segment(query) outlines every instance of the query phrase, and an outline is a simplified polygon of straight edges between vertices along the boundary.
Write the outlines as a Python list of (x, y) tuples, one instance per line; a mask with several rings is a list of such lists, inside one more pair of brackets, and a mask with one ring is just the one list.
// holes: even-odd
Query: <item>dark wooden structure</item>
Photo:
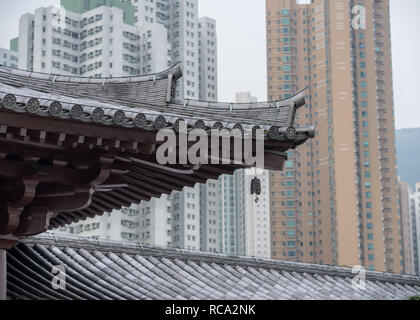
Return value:
[(160, 166), (156, 160), (156, 151), (159, 145), (156, 139), (156, 132), (163, 128), (173, 128), (176, 132), (182, 120), (188, 125), (188, 131), (198, 127), (209, 131), (213, 128), (265, 129), (265, 165), (267, 169), (281, 170), (286, 159), (286, 151), (303, 143), (314, 135), (314, 129), (294, 127), (296, 110), (305, 104), (303, 92), (285, 101), (245, 104), (211, 103), (198, 101), (176, 100), (174, 96), (177, 81), (182, 75), (182, 67), (178, 65), (166, 71), (155, 75), (125, 78), (97, 79), (50, 75), (0, 67), (0, 249), (9, 249), (19, 242), (19, 238), (42, 233), (49, 229), (55, 228), (156, 197), (211, 179), (216, 179), (223, 174), (232, 174), (236, 169), (245, 168), (246, 164), (203, 165), (199, 166), (182, 165)]

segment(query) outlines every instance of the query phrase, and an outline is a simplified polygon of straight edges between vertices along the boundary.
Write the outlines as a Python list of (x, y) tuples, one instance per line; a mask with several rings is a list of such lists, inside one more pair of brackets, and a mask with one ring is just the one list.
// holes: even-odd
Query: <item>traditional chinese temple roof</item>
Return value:
[[(10, 299), (92, 299), (181, 300), (284, 300), (288, 299), (297, 300), (309, 299), (330, 300), (340, 299), (349, 300), (405, 300), (420, 294), (420, 278), (408, 276), (366, 271), (366, 286), (358, 288), (351, 284), (355, 276), (351, 268), (336, 267), (298, 263), (178, 250), (141, 245), (84, 239), (55, 237), (47, 234), (27, 239), (8, 252), (8, 273), (7, 294)], [(65, 289), (54, 290), (51, 284), (56, 273), (52, 273), (54, 267), (62, 267), (61, 272), (65, 272)]]
[[(283, 129), (280, 134), (274, 130), (294, 127), (295, 110), (305, 105), (304, 92), (285, 100), (272, 102), (241, 103), (230, 103), (208, 102), (192, 100), (175, 100), (176, 81), (182, 76), (182, 69), (180, 63), (172, 68), (161, 73), (145, 76), (117, 78), (84, 78), (37, 73), (10, 68), (0, 67), (0, 92), (3, 98), (7, 94), (15, 95), (17, 102), (10, 100), (10, 107), (7, 98), (3, 107), (16, 111), (25, 112), (42, 116), (53, 116), (63, 119), (69, 119), (132, 128), (137, 128), (159, 129), (170, 126), (175, 127), (179, 120), (185, 120), (191, 128), (232, 128), (236, 125), (244, 128), (257, 126), (269, 130), (273, 126), (271, 137), (275, 138), (286, 137)], [(302, 128), (301, 133), (311, 135), (313, 130), (309, 128)], [(40, 104), (34, 101), (28, 105), (27, 99), (37, 99)]]
[(11, 248), (20, 237), (39, 234), (48, 229), (55, 228), (156, 197), (217, 178), (223, 174), (232, 174), (236, 169), (249, 167), (246, 163), (234, 164), (232, 151), (230, 164), (192, 166), (188, 165), (158, 165), (156, 158), (156, 150), (162, 142), (155, 141), (158, 129), (171, 128), (177, 131), (182, 120), (188, 125), (188, 130), (199, 128), (206, 130), (210, 137), (210, 129), (239, 129), (246, 133), (247, 129), (264, 129), (264, 160), (266, 169), (281, 170), (287, 157), (286, 151), (303, 143), (314, 136), (314, 127), (297, 127), (295, 123), (296, 110), (305, 104), (304, 92), (283, 101), (245, 104), (215, 103), (175, 99), (177, 81), (182, 75), (181, 64), (166, 71), (148, 76), (103, 79), (60, 76), (24, 71), (0, 66), (0, 248)]

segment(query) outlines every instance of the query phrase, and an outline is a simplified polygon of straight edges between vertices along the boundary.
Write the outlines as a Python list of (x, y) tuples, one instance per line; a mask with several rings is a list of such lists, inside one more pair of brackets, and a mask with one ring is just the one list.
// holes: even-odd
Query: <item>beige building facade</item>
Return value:
[(389, 0), (377, 1), (315, 0), (309, 5), (299, 4), (294, 0), (266, 0), (267, 28), (268, 94), (269, 100), (283, 99), (306, 88), (307, 105), (298, 112), (298, 125), (316, 125), (316, 138), (290, 153), (284, 172), (270, 174), (271, 196), (271, 219), (272, 257), (276, 259), (287, 259), (315, 263), (351, 266), (360, 265), (372, 270), (402, 273), (404, 268), (400, 230), (401, 215), (398, 202), (395, 151), (395, 135), (389, 12)]

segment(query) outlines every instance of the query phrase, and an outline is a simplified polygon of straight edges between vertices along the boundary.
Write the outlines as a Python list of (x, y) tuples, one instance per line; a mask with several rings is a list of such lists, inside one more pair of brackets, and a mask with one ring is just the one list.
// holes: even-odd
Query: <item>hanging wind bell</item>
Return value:
[(255, 203), (258, 203), (259, 201), (259, 196), (261, 193), (261, 182), (259, 178), (255, 177), (254, 177), (251, 182), (251, 195), (257, 194), (255, 201)]

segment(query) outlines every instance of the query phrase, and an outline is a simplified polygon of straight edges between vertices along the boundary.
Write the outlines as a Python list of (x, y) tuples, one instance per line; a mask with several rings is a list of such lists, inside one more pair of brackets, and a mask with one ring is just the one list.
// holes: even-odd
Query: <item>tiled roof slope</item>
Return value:
[[(33, 238), (29, 238), (8, 252), (8, 296), (12, 299), (98, 299), (181, 300), (236, 300), (331, 299), (384, 300), (407, 299), (420, 293), (420, 278), (375, 272), (366, 272), (366, 290), (352, 288), (352, 269), (339, 267), (324, 266), (223, 255), (211, 254), (122, 243), (106, 242), (76, 238), (63, 238), (50, 235), (43, 235)], [(52, 270), (56, 265), (64, 266), (66, 271), (66, 290), (54, 290), (51, 285), (53, 277)]]
[[(53, 111), (53, 116), (87, 121), (104, 122), (111, 119), (110, 124), (132, 127), (145, 127), (148, 121), (152, 123), (157, 116), (164, 117), (165, 123), (175, 125), (176, 120), (184, 120), (192, 127), (196, 126), (197, 120), (203, 121), (202, 128), (223, 127), (228, 128), (236, 124), (245, 127), (258, 126), (262, 128), (273, 126), (277, 129), (294, 127), (296, 109), (302, 107), (305, 103), (305, 97), (303, 92), (287, 99), (273, 102), (248, 103), (242, 104), (198, 101), (194, 100), (174, 100), (177, 80), (182, 76), (182, 65), (178, 64), (168, 70), (155, 74), (144, 76), (113, 78), (87, 78), (63, 76), (33, 72), (5, 67), (0, 67), (0, 101), (6, 95), (13, 95), (15, 100), (9, 109), (20, 112), (25, 112), (27, 108), (32, 112), (47, 115)], [(29, 98), (36, 99), (41, 106), (34, 110), (27, 106)], [(295, 128), (306, 133), (313, 134), (313, 128), (304, 128)], [(61, 107), (53, 109), (49, 106), (54, 102)], [(6, 108), (8, 103), (3, 103)]]

